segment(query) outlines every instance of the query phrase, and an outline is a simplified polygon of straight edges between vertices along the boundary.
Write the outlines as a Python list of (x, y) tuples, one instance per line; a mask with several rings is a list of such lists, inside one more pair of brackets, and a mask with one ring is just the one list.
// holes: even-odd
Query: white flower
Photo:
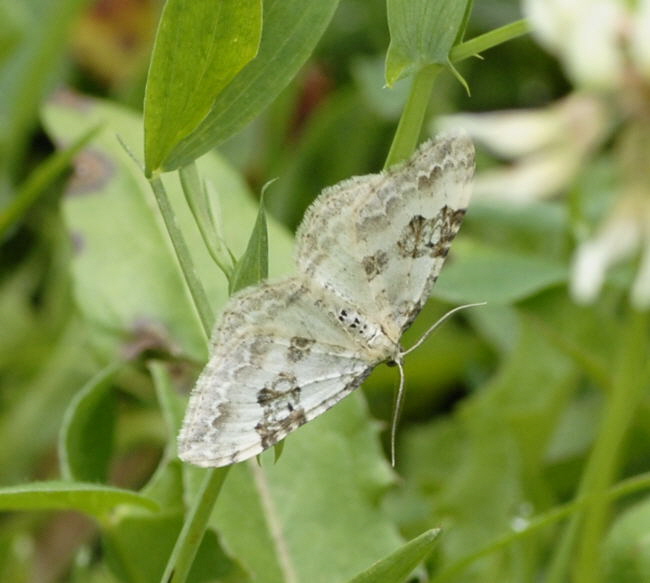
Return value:
[(577, 86), (584, 89), (607, 90), (620, 89), (625, 82), (627, 70), (630, 66), (645, 79), (650, 79), (650, 0), (637, 0), (633, 2), (625, 0), (523, 0), (524, 12), (530, 21), (533, 34), (541, 44), (560, 59), (567, 74)]
[(452, 129), (456, 127), (462, 127), (475, 139), (485, 145), (498, 156), (509, 158), (525, 155), (540, 149), (552, 141), (556, 140), (558, 135), (563, 132), (563, 124), (553, 108), (532, 110), (514, 110), (474, 114), (459, 114), (442, 117), (437, 123), (440, 129)]
[(495, 112), (480, 114), (460, 114), (444, 118), (439, 125), (464, 127), (473, 137), (507, 163), (477, 173), (475, 180), (475, 198), (503, 199), (513, 202), (526, 202), (559, 194), (571, 187), (577, 175), (587, 169), (592, 155), (607, 140), (612, 141), (607, 154), (619, 174), (614, 210), (605, 217), (593, 236), (578, 245), (574, 256), (570, 287), (573, 297), (580, 302), (593, 302), (600, 292), (609, 269), (618, 262), (638, 254), (639, 264), (630, 292), (631, 302), (638, 308), (650, 308), (650, 182), (648, 178), (650, 143), (650, 0), (523, 0), (524, 10), (530, 21), (533, 33), (540, 43), (557, 56), (577, 90), (567, 98), (541, 110)]
[(564, 65), (568, 76), (579, 86), (585, 88), (608, 89), (618, 87), (623, 77), (625, 57), (620, 38), (627, 15), (627, 8), (624, 0), (524, 0), (524, 11), (531, 23), (533, 35), (545, 46), (559, 57)]
[(578, 247), (575, 257), (572, 271), (571, 290), (572, 294), (576, 300), (582, 303), (589, 303), (596, 299), (604, 281), (606, 272), (610, 266), (631, 253), (637, 246), (640, 240), (640, 234), (633, 216), (630, 216), (626, 213), (622, 213), (617, 216), (612, 216), (601, 229), (598, 235), (588, 240)]
[(575, 300), (582, 303), (590, 303), (596, 299), (602, 287), (607, 270), (616, 263), (641, 249), (641, 260), (631, 292), (632, 303), (638, 308), (650, 308), (650, 199), (633, 196), (628, 196), (619, 201), (618, 208), (609, 216), (596, 235), (579, 246), (575, 254), (571, 282), (571, 292)]
[(606, 107), (601, 100), (592, 96), (576, 94), (545, 109), (475, 114), (461, 114), (444, 117), (437, 124), (442, 127), (462, 127), (475, 139), (497, 155), (509, 159), (511, 164), (482, 172), (475, 178), (474, 193), (475, 198), (493, 198), (525, 202), (558, 194), (569, 184), (583, 164), (585, 159), (600, 142), (606, 133), (608, 116)]

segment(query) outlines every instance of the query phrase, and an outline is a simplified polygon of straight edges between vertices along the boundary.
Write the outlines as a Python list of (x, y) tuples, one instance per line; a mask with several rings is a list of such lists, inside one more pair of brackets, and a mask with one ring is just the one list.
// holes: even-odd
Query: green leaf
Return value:
[(163, 361), (151, 360), (147, 363), (153, 380), (157, 398), (163, 417), (169, 440), (172, 444), (174, 443), (182, 422), (186, 404), (186, 398), (180, 395), (174, 383), (173, 375), (171, 369), (174, 365)]
[(423, 533), (373, 565), (367, 570), (350, 580), (349, 583), (374, 583), (380, 581), (395, 583), (406, 580), (413, 571), (431, 552), (441, 531), (437, 529), (432, 529)]
[[(306, 424), (286, 439), (282, 458), (274, 465), (274, 451), (269, 451), (261, 455), (261, 466), (254, 460), (233, 466), (224, 485), (211, 522), (219, 531), (224, 545), (251, 575), (252, 579), (270, 583), (291, 580), (327, 583), (334, 581), (345, 581), (402, 544), (395, 526), (381, 510), (380, 499), (394, 479), (377, 440), (378, 425), (369, 418), (361, 393), (355, 393), (318, 418)], [(336, 549), (336, 552), (318, 553), (313, 549)]]
[[(38, 560), (38, 551), (36, 545), (27, 545), (27, 548), (22, 548), (20, 543), (25, 540), (25, 535), (24, 531), (14, 528), (5, 528), (0, 535), (0, 576), (3, 581), (9, 581), (13, 583), (31, 583), (36, 579), (36, 575)], [(15, 524), (15, 520), (10, 522)]]
[(522, 318), (516, 346), (509, 353), (494, 378), (459, 404), (452, 416), (426, 424), (414, 425), (403, 437), (400, 470), (408, 487), (402, 494), (404, 502), (394, 511), (399, 515), (411, 515), (410, 528), (420, 528), (437, 520), (444, 514), (453, 520), (453, 527), (446, 530), (440, 542), (440, 555), (436, 557), (443, 581), (490, 581), (495, 572), (502, 574), (505, 581), (523, 581), (522, 572), (518, 568), (516, 553), (505, 551), (497, 552), (472, 567), (476, 569), (464, 578), (446, 577), (447, 567), (492, 543), (497, 532), (511, 532), (516, 519), (527, 520), (527, 504), (540, 513), (551, 504), (546, 483), (538, 473), (544, 462), (549, 443), (567, 402), (575, 390), (579, 376), (571, 361), (534, 327)]
[(133, 491), (107, 486), (77, 482), (47, 481), (9, 487), (0, 488), (0, 510), (75, 510), (98, 518), (102, 518), (117, 506), (122, 504), (137, 506), (145, 510), (156, 511), (160, 508), (155, 501)]
[(186, 469), (177, 457), (176, 440), (184, 414), (187, 402), (186, 398), (180, 394), (173, 378), (173, 363), (155, 360), (151, 360), (147, 363), (154, 385), (158, 402), (164, 422), (167, 437), (164, 453), (155, 472), (147, 484), (141, 489), (142, 493), (156, 500), (167, 510), (177, 507), (179, 511), (184, 508), (183, 499), (183, 474)]
[(115, 364), (106, 368), (93, 377), (77, 394), (70, 402), (63, 421), (59, 441), (59, 454), (62, 474), (65, 479), (95, 482), (104, 482), (107, 478), (108, 465), (112, 449), (115, 418), (115, 395), (110, 389), (112, 381), (119, 364)]
[(27, 27), (27, 19), (24, 6), (18, 0), (10, 0), (0, 4), (0, 65), (3, 62), (24, 35)]
[(262, 22), (261, 0), (168, 0), (165, 4), (159, 25), (145, 93), (145, 160), (148, 175), (163, 166), (169, 153), (201, 124), (217, 97), (236, 75), (256, 55), (259, 45)]
[(454, 303), (468, 303), (483, 301), (504, 304), (521, 300), (552, 286), (565, 282), (568, 275), (566, 265), (540, 255), (531, 255), (475, 245), (470, 242), (459, 240), (452, 245), (454, 260), (444, 267), (439, 281), (434, 288), (433, 296)]
[(195, 131), (178, 145), (165, 161), (164, 170), (172, 170), (188, 163), (238, 132), (272, 102), (294, 77), (311, 54), (330, 21), (338, 4), (338, 0), (321, 0), (310, 2), (302, 0), (264, 0), (262, 37), (258, 54), (218, 96), (209, 114)]
[[(34, 320), (33, 334), (26, 335), (10, 324), (9, 309), (17, 313), (20, 305), (13, 302), (9, 305), (2, 300), (0, 310), (0, 319), (3, 325), (1, 336), (9, 334), (0, 344), (1, 366), (8, 376), (4, 376), (2, 393), (7, 395), (0, 416), (0, 478), (4, 484), (19, 483), (27, 475), (33, 475), (33, 468), (50, 453), (60, 431), (60, 425), (68, 404), (78, 390), (97, 370), (97, 366), (88, 349), (87, 335), (78, 319), (74, 319), (55, 335), (47, 331), (49, 322), (42, 312)], [(19, 287), (15, 288), (20, 297), (27, 296), (24, 281), (19, 280)], [(23, 335), (24, 343), (11, 346), (7, 340), (17, 341)], [(9, 298), (6, 284), (0, 297), (4, 300)], [(62, 306), (71, 313), (70, 305), (67, 301)], [(49, 342), (49, 347), (40, 347), (39, 342)], [(12, 337), (12, 332), (21, 332)]]
[[(108, 562), (119, 581), (127, 583), (148, 583), (161, 581), (165, 564), (182, 524), (182, 511), (174, 512), (164, 512), (153, 515), (145, 515), (141, 513), (120, 516), (118, 520), (112, 521), (105, 530), (103, 540)], [(206, 583), (216, 581), (243, 581), (247, 580), (239, 567), (224, 553), (214, 532), (208, 530), (200, 543), (195, 560), (186, 581), (194, 583)]]
[[(119, 357), (123, 350), (133, 350), (130, 345), (138, 346), (141, 339), (157, 341), (160, 346), (202, 361), (207, 357), (205, 338), (154, 202), (150, 187), (141, 170), (117, 140), (116, 135), (137, 155), (142, 149), (141, 118), (125, 109), (103, 102), (66, 95), (46, 107), (44, 113), (47, 131), (57, 143), (68, 143), (101, 120), (105, 127), (76, 161), (84, 179), (73, 180), (62, 203), (62, 213), (76, 247), (71, 263), (76, 300), (90, 327), (92, 343), (109, 361)], [(197, 163), (200, 174), (220, 192), (229, 193), (220, 199), (225, 237), (234, 253), (242, 253), (247, 243), (247, 235), (255, 221), (257, 206), (240, 177), (215, 154), (210, 154)], [(227, 281), (215, 267), (184, 199), (177, 175), (163, 176), (179, 226), (185, 237), (196, 268), (216, 311), (228, 298)], [(270, 246), (275, 276), (292, 269), (292, 240), (285, 229), (270, 221)]]
[(388, 0), (387, 5), (388, 20), (391, 39), (386, 58), (386, 82), (390, 87), (398, 80), (416, 72), (426, 65), (437, 64), (446, 65), (449, 60), (449, 54), (454, 44), (458, 42), (462, 36), (471, 6), (471, 0)]
[[(20, 24), (27, 31), (13, 53), (7, 59), (0, 71), (0, 127), (0, 176), (16, 172), (18, 163), (21, 159), (37, 121), (37, 114), (44, 94), (50, 88), (60, 72), (60, 65), (64, 55), (68, 52), (68, 43), (70, 36), (70, 31), (88, 0), (61, 0), (57, 2), (23, 2), (16, 18), (25, 21)], [(0, 191), (0, 196), (6, 193)]]
[(603, 580), (607, 583), (642, 583), (650, 580), (650, 498), (645, 499), (629, 508), (616, 519), (604, 543), (602, 551), (603, 563), (605, 576)]
[(77, 139), (68, 147), (58, 151), (51, 155), (35, 169), (31, 173), (19, 188), (9, 204), (0, 213), (0, 241), (10, 227), (14, 225), (40, 197), (47, 192), (54, 182), (58, 178), (68, 169), (73, 159), (98, 132), (98, 128), (91, 128)]
[(505, 249), (515, 249), (517, 252), (548, 257), (559, 257), (563, 262), (568, 262), (566, 234), (571, 228), (564, 203), (544, 201), (538, 201), (521, 205), (514, 205), (506, 201), (495, 201), (485, 202), (478, 200), (472, 202), (461, 232), (460, 241), (462, 241), (464, 232), (471, 232), (473, 238), (485, 244)]
[(257, 219), (249, 240), (246, 250), (243, 255), (236, 264), (231, 282), (231, 294), (244, 288), (255, 284), (268, 277), (268, 237), (266, 217), (264, 210), (264, 204), (261, 198)]

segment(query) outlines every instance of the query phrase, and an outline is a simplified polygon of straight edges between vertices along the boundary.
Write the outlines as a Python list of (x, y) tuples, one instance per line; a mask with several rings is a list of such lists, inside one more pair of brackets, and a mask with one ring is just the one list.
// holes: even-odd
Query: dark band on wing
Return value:
[(401, 257), (408, 258), (417, 258), (425, 256), (429, 256), (434, 258), (446, 256), (452, 241), (459, 229), (466, 209), (453, 209), (445, 204), (436, 216), (427, 219), (421, 215), (415, 215), (403, 229), (397, 244), (398, 251)]
[[(257, 395), (257, 401), (263, 410), (262, 417), (255, 427), (255, 431), (259, 434), (262, 449), (266, 449), (276, 444), (288, 434), (316, 416), (312, 411), (306, 411), (301, 405), (301, 389), (297, 384), (295, 376), (287, 373), (280, 373), (273, 382), (271, 387), (266, 387), (260, 390)], [(337, 393), (323, 403), (323, 411), (318, 410), (318, 414), (328, 409), (361, 385), (375, 367), (369, 367), (349, 380)]]

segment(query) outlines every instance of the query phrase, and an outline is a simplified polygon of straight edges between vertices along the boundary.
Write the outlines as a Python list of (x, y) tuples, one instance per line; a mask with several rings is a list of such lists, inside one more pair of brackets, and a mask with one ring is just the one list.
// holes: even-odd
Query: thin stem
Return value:
[[(432, 64), (421, 68), (414, 77), (408, 99), (399, 122), (393, 142), (385, 163), (386, 168), (409, 157), (415, 149), (421, 130), (432, 91), (436, 76), (445, 67), (437, 64)], [(527, 20), (519, 20), (484, 34), (460, 44), (453, 48), (450, 54), (450, 62), (458, 62), (528, 33), (530, 29)]]
[(294, 565), (289, 543), (278, 508), (273, 497), (267, 475), (262, 467), (256, 461), (251, 459), (246, 462), (250, 471), (257, 490), (265, 519), (270, 535), (270, 541), (274, 548), (274, 554), (278, 560), (283, 583), (299, 583), (299, 578)]
[(205, 335), (209, 338), (214, 316), (203, 287), (198, 277), (185, 240), (177, 224), (176, 218), (159, 175), (154, 175), (149, 181), (156, 198), (162, 216), (186, 282), (200, 318)]
[(408, 98), (403, 111), (389, 152), (385, 164), (385, 169), (409, 157), (414, 151), (418, 141), (436, 76), (443, 68), (439, 65), (429, 65), (424, 67), (415, 75)]
[[(438, 574), (432, 579), (432, 583), (440, 583), (458, 579), (457, 575), (472, 564), (480, 559), (509, 546), (538, 531), (548, 527), (581, 509), (590, 503), (591, 497), (584, 497), (554, 508), (543, 514), (530, 519), (526, 527), (516, 532), (509, 532), (495, 539), (483, 548), (464, 557)], [(608, 490), (606, 494), (607, 500), (612, 501), (631, 494), (635, 494), (650, 487), (650, 473), (645, 473), (623, 481)]]
[(478, 54), (484, 51), (529, 33), (530, 27), (527, 20), (523, 19), (503, 26), (457, 45), (450, 51), (450, 61), (457, 62)]
[[(206, 529), (208, 521), (229, 467), (208, 470), (184, 522), (183, 526), (167, 564), (161, 582), (164, 583), (183, 583), (186, 579)], [(204, 289), (196, 273), (186, 242), (176, 222), (176, 218), (159, 175), (155, 175), (149, 180), (184, 276), (199, 315), (206, 337), (209, 337), (214, 317)]]
[(594, 496), (585, 513), (576, 566), (576, 583), (596, 583), (601, 580), (600, 563), (600, 546), (607, 523), (609, 504), (606, 494), (612, 483), (618, 468), (625, 437), (632, 421), (648, 378), (647, 360), (648, 348), (647, 314), (631, 310), (626, 327), (623, 334), (613, 379), (612, 391), (608, 396), (604, 418), (589, 462), (587, 492)]
[[(166, 566), (161, 583), (184, 583), (188, 575), (206, 529), (208, 521), (229, 468), (229, 467), (208, 470), (187, 514), (182, 528)], [(197, 275), (187, 246), (178, 225), (159, 175), (155, 175), (149, 180), (153, 190), (187, 284), (199, 315), (206, 337), (209, 337), (214, 317), (204, 289)]]
[(595, 583), (599, 580), (600, 544), (606, 524), (609, 507), (607, 492), (614, 478), (625, 437), (638, 404), (642, 389), (648, 381), (647, 358), (648, 345), (647, 334), (647, 315), (630, 310), (627, 326), (622, 334), (614, 371), (597, 439), (589, 459), (578, 490), (578, 497), (588, 497), (590, 504), (574, 515), (566, 528), (558, 545), (546, 578), (546, 583), (562, 583), (567, 580), (569, 568), (579, 539), (578, 555), (575, 572), (576, 580), (580, 583)]
[(186, 580), (206, 529), (210, 517), (221, 488), (230, 468), (226, 467), (207, 470), (203, 481), (193, 500), (193, 504), (187, 514), (181, 531), (170, 556), (160, 583), (184, 583)]
[(232, 260), (220, 233), (216, 226), (211, 210), (206, 189), (199, 176), (196, 161), (179, 168), (179, 174), (185, 198), (200, 232), (206, 248), (214, 261), (230, 282), (233, 271)]
[[(577, 512), (572, 515), (570, 520), (561, 535), (558, 543), (555, 547), (551, 562), (546, 577), (546, 583), (565, 583), (569, 566), (581, 524), (582, 516), (582, 512)], [(582, 483), (578, 490), (582, 492)], [(582, 480), (584, 483), (584, 475)]]

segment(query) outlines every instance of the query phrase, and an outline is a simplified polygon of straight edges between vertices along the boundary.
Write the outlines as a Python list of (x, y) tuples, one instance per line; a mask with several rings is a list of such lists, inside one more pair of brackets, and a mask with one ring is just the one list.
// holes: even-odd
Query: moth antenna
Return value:
[(407, 355), (422, 345), (431, 334), (443, 323), (453, 315), (459, 311), (468, 308), (486, 305), (488, 302), (479, 302), (477, 303), (466, 304), (454, 308), (445, 314), (430, 327), (412, 347), (401, 353), (402, 357)]
[(433, 324), (418, 341), (418, 342), (407, 350), (400, 353), (395, 362), (398, 368), (400, 380), (395, 402), (394, 411), (391, 426), (390, 442), (391, 454), (391, 464), (394, 469), (396, 460), (396, 437), (397, 427), (403, 406), (404, 396), (405, 375), (403, 365), (403, 358), (408, 354), (418, 348), (430, 335), (437, 328), (454, 314), (459, 311), (467, 308), (486, 305), (487, 302), (480, 302), (458, 306), (449, 311)]
[(400, 355), (396, 362), (399, 372), (400, 380), (395, 402), (393, 417), (391, 425), (390, 445), (391, 449), (391, 464), (394, 469), (396, 460), (396, 437), (397, 427), (401, 413), (403, 402), (404, 389), (405, 379), (404, 370), (402, 362), (402, 358), (403, 354)]

